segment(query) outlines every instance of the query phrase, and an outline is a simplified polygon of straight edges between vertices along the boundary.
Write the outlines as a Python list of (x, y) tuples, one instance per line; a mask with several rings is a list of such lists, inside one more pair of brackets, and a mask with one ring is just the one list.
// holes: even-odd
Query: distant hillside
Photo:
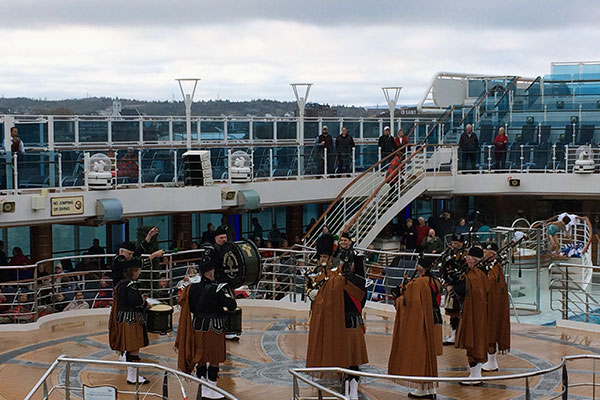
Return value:
[[(86, 115), (111, 115), (113, 98), (93, 97), (93, 98), (57, 100), (39, 100), (27, 98), (0, 98), (0, 113), (21, 114), (42, 114), (65, 115), (73, 114)], [(274, 116), (283, 116), (287, 114), (293, 115), (297, 103), (258, 99), (258, 100), (236, 102), (227, 100), (214, 100), (193, 102), (192, 115), (211, 116), (229, 115), (238, 116), (254, 115), (261, 116), (268, 114)], [(185, 114), (183, 101), (174, 102), (164, 101), (149, 101), (121, 99), (122, 109), (136, 109), (143, 114), (150, 115), (163, 115), (168, 116)], [(373, 115), (373, 109), (369, 112), (362, 107), (346, 106), (331, 106), (331, 109), (336, 111), (338, 116), (347, 117), (365, 117)]]

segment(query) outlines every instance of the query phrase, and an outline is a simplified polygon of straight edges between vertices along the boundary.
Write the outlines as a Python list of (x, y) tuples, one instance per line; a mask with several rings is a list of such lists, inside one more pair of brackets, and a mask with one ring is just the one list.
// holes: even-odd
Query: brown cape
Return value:
[[(348, 357), (346, 364), (349, 366), (355, 366), (368, 363), (368, 356), (365, 338), (365, 331), (364, 326), (358, 326), (354, 328), (346, 328), (344, 331), (346, 338), (347, 348), (346, 353)], [(357, 308), (362, 312), (362, 307), (358, 307), (366, 295), (366, 290), (357, 286), (353, 283), (346, 280), (344, 288), (345, 292), (358, 303)]]
[(178, 352), (178, 369), (186, 373), (191, 373), (194, 367), (195, 346), (194, 333), (192, 322), (192, 318), (189, 305), (189, 290), (192, 285), (188, 285), (181, 293), (179, 299), (179, 303), (181, 306), (177, 335), (174, 346)]
[(437, 363), (437, 354), (439, 346), (437, 345), (433, 315), (433, 308), (431, 290), (429, 284), (429, 277), (420, 277), (413, 280), (407, 284), (405, 293), (396, 300), (396, 313), (390, 357), (388, 363), (388, 373), (394, 375), (421, 376), (429, 376), (434, 377), (438, 376)]
[(109, 340), (109, 345), (112, 350), (118, 351), (122, 351), (122, 342), (121, 333), (118, 327), (117, 317), (118, 309), (118, 298), (117, 291), (118, 283), (113, 290), (113, 302), (111, 308), (108, 324)]
[(498, 350), (502, 352), (506, 351), (510, 349), (510, 314), (508, 288), (506, 283), (503, 269), (500, 263), (496, 263), (490, 272), (489, 270), (488, 277), (489, 290), (488, 295), (488, 313), (489, 335), (489, 345), (494, 346), (498, 343)]
[(481, 363), (487, 362), (488, 338), (487, 307), (487, 295), (488, 279), (484, 272), (477, 268), (468, 271), (465, 275), (466, 282), (464, 303), (456, 340), (456, 347), (467, 350), (467, 356)]
[(347, 367), (347, 338), (345, 334), (344, 292), (345, 280), (340, 274), (329, 271), (330, 277), (319, 290), (313, 304), (309, 324), (309, 333), (306, 362), (306, 367)]

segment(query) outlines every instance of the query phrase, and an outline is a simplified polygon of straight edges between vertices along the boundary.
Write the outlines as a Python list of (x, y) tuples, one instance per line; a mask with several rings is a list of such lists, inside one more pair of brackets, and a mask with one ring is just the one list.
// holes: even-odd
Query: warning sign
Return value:
[(51, 216), (79, 215), (84, 213), (84, 196), (71, 196), (69, 197), (57, 197), (51, 198)]

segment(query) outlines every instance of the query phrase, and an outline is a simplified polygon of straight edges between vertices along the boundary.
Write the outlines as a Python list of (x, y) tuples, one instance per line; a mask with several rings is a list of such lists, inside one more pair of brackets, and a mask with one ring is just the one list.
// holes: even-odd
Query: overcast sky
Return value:
[(398, 0), (374, 1), (340, 0), (209, 0), (3, 0), (0, 15), (0, 95), (55, 99), (100, 96), (157, 100), (181, 99), (181, 94), (174, 78), (201, 77), (195, 100), (216, 98), (238, 100), (265, 99), (294, 100), (290, 82), (314, 82), (309, 101), (337, 104), (373, 105), (385, 103), (381, 86), (404, 86), (399, 103), (408, 104), (419, 101), (435, 72), (445, 71), (534, 77), (549, 73), (551, 61), (581, 61), (600, 60), (600, 2), (592, 0), (556, 1), (552, 0), (454, 1), (435, 1), (407, 2)]

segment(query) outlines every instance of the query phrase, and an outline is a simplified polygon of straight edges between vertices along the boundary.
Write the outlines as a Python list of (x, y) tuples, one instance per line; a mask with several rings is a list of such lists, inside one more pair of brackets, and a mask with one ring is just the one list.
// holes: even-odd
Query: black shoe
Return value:
[(435, 394), (417, 395), (409, 392), (407, 396), (410, 398), (425, 399), (436, 399), (436, 395)]
[(455, 342), (445, 341), (443, 342), (443, 346), (451, 346), (455, 345)]

